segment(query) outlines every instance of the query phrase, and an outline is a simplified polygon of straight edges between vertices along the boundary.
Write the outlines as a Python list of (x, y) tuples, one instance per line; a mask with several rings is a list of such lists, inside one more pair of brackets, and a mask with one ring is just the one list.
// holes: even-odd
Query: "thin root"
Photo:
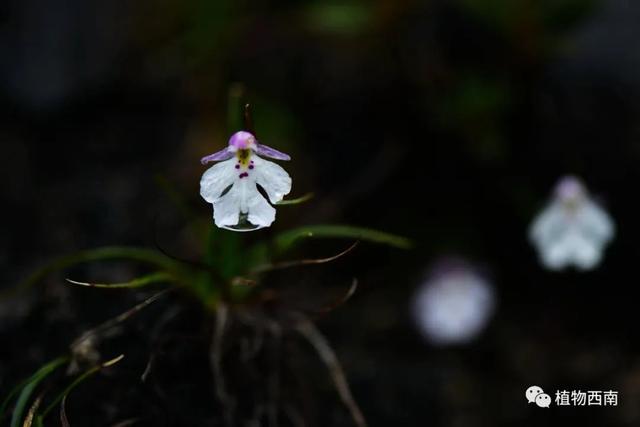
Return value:
[(338, 259), (342, 257), (350, 252), (358, 245), (359, 241), (356, 241), (350, 246), (346, 249), (338, 254), (327, 258), (315, 259), (308, 259), (292, 261), (288, 261), (272, 264), (266, 264), (255, 268), (251, 273), (260, 273), (268, 271), (278, 270), (307, 265), (311, 265), (328, 263)]
[(90, 330), (86, 331), (73, 341), (71, 345), (72, 352), (73, 350), (82, 348), (83, 344), (87, 342), (90, 342), (114, 329), (117, 325), (127, 320), (166, 294), (171, 291), (171, 289), (167, 289), (156, 294), (117, 316), (105, 322)]
[(216, 322), (213, 330), (213, 334), (210, 351), (210, 362), (215, 384), (215, 392), (217, 398), (225, 410), (225, 421), (228, 426), (233, 425), (233, 408), (234, 404), (233, 400), (227, 391), (222, 366), (222, 345), (229, 315), (227, 306), (221, 303), (216, 310)]
[(355, 277), (352, 281), (351, 285), (345, 294), (338, 299), (326, 305), (315, 311), (315, 314), (322, 315), (330, 312), (343, 305), (353, 296), (357, 289), (358, 285), (358, 281)]
[(354, 399), (342, 368), (333, 349), (325, 338), (310, 320), (301, 315), (298, 323), (296, 329), (314, 348), (328, 369), (337, 391), (340, 398), (350, 413), (355, 425), (359, 427), (366, 427), (367, 423), (362, 412)]

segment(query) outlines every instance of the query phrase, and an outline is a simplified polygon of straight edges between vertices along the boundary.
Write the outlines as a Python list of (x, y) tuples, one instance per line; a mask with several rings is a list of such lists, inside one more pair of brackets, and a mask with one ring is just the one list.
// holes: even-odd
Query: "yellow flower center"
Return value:
[(238, 164), (242, 166), (243, 169), (246, 169), (249, 165), (250, 163), (251, 151), (250, 149), (239, 149), (237, 152)]

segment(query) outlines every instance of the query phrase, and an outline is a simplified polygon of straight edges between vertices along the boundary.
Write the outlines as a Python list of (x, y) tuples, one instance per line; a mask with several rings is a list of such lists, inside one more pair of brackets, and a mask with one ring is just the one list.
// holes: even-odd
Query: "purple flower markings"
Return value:
[[(201, 163), (219, 162), (204, 173), (201, 182), (200, 195), (214, 207), (214, 222), (219, 227), (236, 231), (248, 231), (270, 226), (275, 219), (275, 210), (258, 190), (257, 184), (263, 188), (272, 204), (279, 202), (291, 189), (292, 180), (283, 168), (272, 162), (264, 159), (260, 156), (281, 160), (290, 161), (290, 156), (258, 142), (254, 135), (245, 131), (239, 131), (232, 135), (226, 148), (201, 159)], [(247, 221), (250, 227), (245, 227)]]

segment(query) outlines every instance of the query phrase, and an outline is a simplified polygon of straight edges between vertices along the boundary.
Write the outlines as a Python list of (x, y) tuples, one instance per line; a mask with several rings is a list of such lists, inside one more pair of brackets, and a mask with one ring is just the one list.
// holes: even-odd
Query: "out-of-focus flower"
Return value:
[(208, 202), (213, 204), (215, 224), (219, 227), (235, 231), (250, 231), (270, 226), (275, 219), (275, 210), (258, 190), (258, 184), (263, 188), (271, 203), (278, 203), (291, 190), (292, 180), (286, 171), (278, 165), (259, 156), (282, 160), (290, 160), (290, 156), (267, 146), (260, 144), (250, 132), (240, 131), (232, 135), (226, 148), (201, 159), (202, 164), (216, 161), (220, 162), (207, 170), (203, 175), (200, 184), (200, 194)]
[(496, 302), (492, 285), (465, 262), (457, 260), (446, 260), (438, 263), (417, 291), (413, 301), (413, 313), (418, 327), (422, 334), (432, 343), (438, 345), (467, 344), (483, 331), (495, 309)]
[(530, 227), (529, 234), (530, 239), (538, 251), (540, 259), (544, 266), (551, 270), (559, 270), (572, 266), (580, 270), (588, 270), (597, 266), (601, 260), (604, 248), (613, 239), (615, 232), (615, 227), (612, 220), (605, 210), (592, 201), (584, 185), (577, 177), (567, 176), (561, 179), (555, 189), (553, 198), (545, 208), (535, 219)]

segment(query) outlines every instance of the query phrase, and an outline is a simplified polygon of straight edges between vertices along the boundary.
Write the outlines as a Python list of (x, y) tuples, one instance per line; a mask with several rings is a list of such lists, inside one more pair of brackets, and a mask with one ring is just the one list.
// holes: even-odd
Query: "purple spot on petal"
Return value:
[(254, 169), (254, 166), (253, 165), (249, 165), (249, 169)]
[(240, 174), (239, 177), (241, 179), (249, 176), (250, 175), (246, 172), (244, 172)]
[(238, 164), (234, 166), (236, 167), (234, 168), (239, 169), (240, 167), (240, 165)]

